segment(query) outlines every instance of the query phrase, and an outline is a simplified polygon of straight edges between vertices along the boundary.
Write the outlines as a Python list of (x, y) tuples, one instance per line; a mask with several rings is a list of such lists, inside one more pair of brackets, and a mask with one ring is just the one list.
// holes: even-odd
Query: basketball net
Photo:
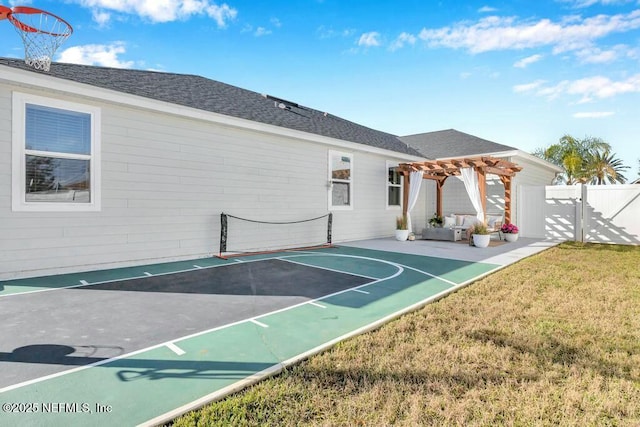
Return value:
[(23, 41), (25, 49), (25, 63), (29, 66), (42, 71), (49, 71), (53, 56), (55, 52), (66, 40), (71, 35), (73, 31), (72, 27), (67, 22), (53, 14), (39, 9), (28, 7), (14, 7), (6, 18), (15, 26), (16, 30), (21, 37)]

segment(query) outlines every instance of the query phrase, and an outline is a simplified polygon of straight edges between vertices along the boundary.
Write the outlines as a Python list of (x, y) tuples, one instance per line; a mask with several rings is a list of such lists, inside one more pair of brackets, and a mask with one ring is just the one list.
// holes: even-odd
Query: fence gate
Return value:
[(518, 193), (518, 218), (522, 237), (545, 238), (559, 240), (569, 240), (604, 243), (629, 244), (640, 244), (640, 185), (609, 185), (603, 186), (577, 185), (575, 186), (521, 186)]
[(623, 244), (640, 244), (640, 185), (626, 185), (586, 186), (586, 202), (583, 207), (583, 229), (584, 241)]
[(518, 190), (517, 209), (516, 216), (518, 223), (519, 233), (522, 237), (539, 238), (537, 239), (545, 238), (545, 211), (544, 207), (545, 201), (545, 186), (519, 186)]

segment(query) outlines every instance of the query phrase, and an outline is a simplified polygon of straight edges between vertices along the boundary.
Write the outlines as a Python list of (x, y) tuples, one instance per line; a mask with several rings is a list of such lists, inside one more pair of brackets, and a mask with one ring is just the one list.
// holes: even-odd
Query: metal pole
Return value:
[(221, 222), (221, 226), (220, 245), (220, 255), (221, 257), (223, 252), (226, 252), (227, 248), (227, 215), (223, 213), (222, 212), (220, 218)]

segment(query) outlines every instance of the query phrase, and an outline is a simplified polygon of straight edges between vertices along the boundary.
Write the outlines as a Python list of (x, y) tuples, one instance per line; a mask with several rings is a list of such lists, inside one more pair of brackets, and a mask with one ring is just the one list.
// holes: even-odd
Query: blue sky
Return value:
[[(75, 32), (59, 50), (54, 59), (69, 62), (196, 74), (259, 92), (281, 97), (382, 131), (404, 135), (452, 128), (527, 151), (553, 144), (564, 135), (601, 137), (613, 146), (613, 150), (630, 168), (625, 175), (632, 180), (638, 176), (640, 129), (640, 0), (596, 0), (430, 1), (300, 0), (274, 1), (238, 0), (94, 0), (30, 1), (5, 2), (5, 6), (28, 5), (48, 10), (70, 21)], [(22, 57), (22, 41), (8, 23), (0, 25), (1, 56)]]

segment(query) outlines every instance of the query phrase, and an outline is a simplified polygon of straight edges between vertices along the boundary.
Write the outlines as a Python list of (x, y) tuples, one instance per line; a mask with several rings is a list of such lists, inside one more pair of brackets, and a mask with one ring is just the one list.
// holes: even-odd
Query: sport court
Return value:
[(256, 255), (225, 260), (217, 258), (4, 282), (0, 283), (0, 372), (0, 402), (14, 404), (12, 411), (2, 413), (8, 425), (120, 425), (157, 424), (244, 386), (344, 339), (372, 328), (502, 267), (496, 263), (467, 261), (355, 247), (344, 246), (319, 250)]

